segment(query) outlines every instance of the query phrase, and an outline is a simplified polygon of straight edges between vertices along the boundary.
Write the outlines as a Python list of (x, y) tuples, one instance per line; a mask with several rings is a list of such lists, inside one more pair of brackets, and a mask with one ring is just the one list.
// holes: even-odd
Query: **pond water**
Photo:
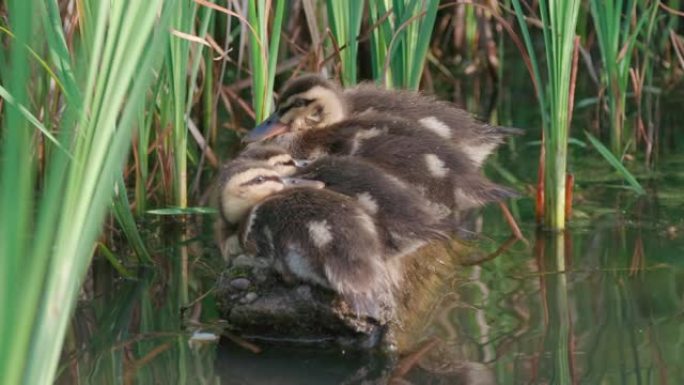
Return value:
[[(684, 384), (684, 157), (672, 146), (665, 146), (655, 172), (635, 167), (649, 194), (642, 198), (623, 188), (620, 178), (589, 148), (574, 145), (571, 164), (577, 186), (572, 226), (563, 236), (535, 232), (532, 200), (524, 197), (512, 203), (512, 211), (519, 219), (528, 243), (518, 242), (492, 260), (455, 269), (442, 291), (435, 293), (437, 304), (419, 332), (421, 342), (414, 351), (397, 358), (379, 354), (347, 352), (339, 349), (275, 347), (256, 341), (255, 346), (237, 342), (221, 322), (210, 291), (223, 262), (217, 257), (209, 236), (178, 242), (185, 234), (172, 221), (150, 225), (147, 243), (158, 265), (154, 268), (128, 269), (132, 277), (123, 279), (105, 259), (96, 258), (66, 341), (58, 383), (71, 384), (331, 384)], [(534, 183), (538, 148), (533, 142), (539, 135), (531, 134), (504, 148), (486, 171), (499, 179), (507, 173), (526, 184)], [(510, 234), (497, 207), (488, 207), (481, 213), (482, 239), (474, 245), (485, 252), (494, 251)], [(180, 288), (180, 260), (188, 257), (191, 307), (180, 308), (186, 295)], [(189, 340), (197, 330), (224, 335), (220, 342)], [(519, 113), (536, 114), (534, 100)], [(133, 252), (122, 247), (119, 255)]]

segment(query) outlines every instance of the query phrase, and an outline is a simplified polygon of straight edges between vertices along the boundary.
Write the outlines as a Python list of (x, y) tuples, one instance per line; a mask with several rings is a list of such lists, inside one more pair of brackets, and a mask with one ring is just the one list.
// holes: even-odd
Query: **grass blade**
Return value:
[(645, 191), (638, 181), (612, 152), (596, 138), (588, 132), (584, 131), (588, 140), (601, 155), (625, 180), (637, 194), (641, 195), (645, 194)]

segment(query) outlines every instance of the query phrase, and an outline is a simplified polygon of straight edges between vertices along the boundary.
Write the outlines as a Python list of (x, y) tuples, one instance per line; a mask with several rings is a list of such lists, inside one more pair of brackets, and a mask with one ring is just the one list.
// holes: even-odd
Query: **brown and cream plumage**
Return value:
[(466, 111), (456, 107), (452, 104), (421, 93), (405, 90), (388, 90), (372, 84), (363, 84), (352, 88), (344, 89), (318, 75), (305, 75), (292, 80), (285, 85), (281, 94), (276, 112), (264, 122), (253, 130), (247, 138), (252, 141), (259, 140), (275, 135), (293, 135), (305, 130), (320, 129), (350, 118), (367, 111), (377, 111), (415, 122), (414, 130), (428, 131), (453, 144), (478, 167), (508, 135), (522, 133), (517, 129), (493, 126), (479, 122)]
[(268, 259), (286, 281), (299, 280), (335, 290), (360, 316), (379, 317), (385, 305), (390, 307), (393, 300), (392, 291), (395, 276), (384, 262), (385, 252), (375, 220), (355, 199), (329, 190), (322, 189), (323, 183), (282, 177), (270, 166), (264, 162), (253, 162), (241, 160), (224, 167), (221, 186), (221, 210), (227, 221), (234, 223), (242, 221), (241, 242), (245, 250), (251, 254)]

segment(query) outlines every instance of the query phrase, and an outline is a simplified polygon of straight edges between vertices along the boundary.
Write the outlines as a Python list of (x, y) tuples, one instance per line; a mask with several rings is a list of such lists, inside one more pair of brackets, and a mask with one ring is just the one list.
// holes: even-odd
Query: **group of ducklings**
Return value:
[(368, 84), (344, 89), (320, 76), (308, 75), (289, 81), (282, 91), (274, 114), (250, 132), (246, 139), (250, 144), (237, 158), (222, 166), (219, 183), (221, 223), (237, 233), (240, 246), (245, 253), (267, 259), (286, 282), (302, 281), (335, 290), (358, 315), (374, 317), (382, 310), (394, 306), (393, 294), (402, 276), (402, 257), (433, 240), (447, 239), (458, 227), (458, 215), (461, 211), (515, 195), (513, 191), (493, 183), (482, 175), (481, 166), (487, 156), (515, 130), (478, 123), (466, 112), (449, 104), (415, 92), (387, 90)]

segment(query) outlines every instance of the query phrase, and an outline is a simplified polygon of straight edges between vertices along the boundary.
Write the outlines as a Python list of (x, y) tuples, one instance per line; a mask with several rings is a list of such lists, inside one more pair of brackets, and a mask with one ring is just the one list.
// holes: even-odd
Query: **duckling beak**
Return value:
[(285, 188), (306, 187), (318, 189), (321, 189), (325, 187), (324, 183), (320, 181), (306, 179), (289, 177), (284, 177), (280, 179), (282, 180)]
[(246, 142), (255, 142), (260, 141), (279, 135), (288, 131), (289, 126), (279, 121), (280, 116), (277, 111), (276, 111), (260, 124), (252, 129), (249, 133), (243, 140)]

